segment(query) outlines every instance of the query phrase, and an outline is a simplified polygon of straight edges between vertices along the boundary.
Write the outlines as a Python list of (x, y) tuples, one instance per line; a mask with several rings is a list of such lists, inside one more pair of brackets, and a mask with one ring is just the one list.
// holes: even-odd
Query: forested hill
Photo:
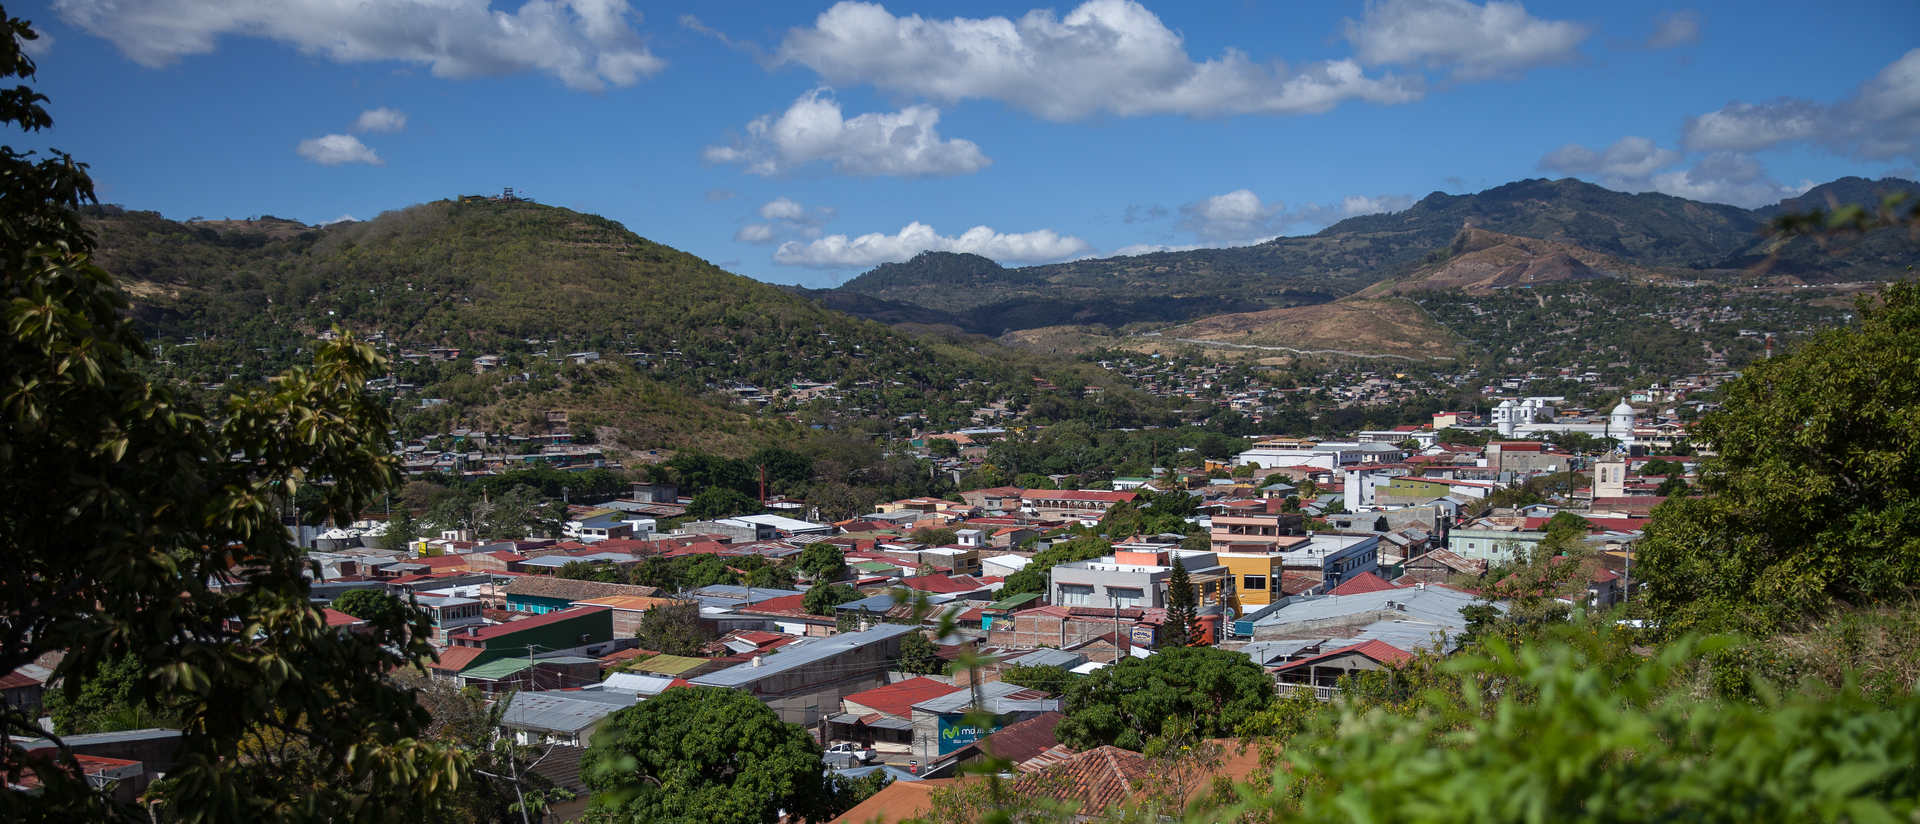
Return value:
[(902, 264), (886, 264), (847, 283), (841, 289), (951, 313), (970, 329), (988, 334), (1053, 325), (1187, 320), (1210, 315), (1328, 302), (1429, 264), (1467, 228), (1550, 241), (1614, 257), (1631, 266), (1668, 272), (1676, 277), (1737, 279), (1777, 250), (1768, 273), (1816, 281), (1881, 280), (1920, 260), (1920, 253), (1883, 238), (1872, 238), (1846, 256), (1834, 256), (1809, 239), (1798, 239), (1778, 250), (1758, 236), (1758, 232), (1779, 210), (1826, 204), (1829, 193), (1839, 202), (1875, 201), (1882, 192), (1919, 188), (1909, 181), (1848, 178), (1818, 187), (1789, 204), (1754, 211), (1655, 193), (1626, 194), (1574, 179), (1519, 181), (1467, 196), (1432, 193), (1405, 211), (1349, 218), (1311, 236), (1281, 238), (1255, 246), (1162, 253), (1006, 269), (979, 257), (930, 252)]
[(516, 374), (567, 352), (598, 351), (603, 362), (592, 369), (514, 384), (506, 374), (475, 375), (470, 361), (402, 370), (399, 378), (450, 400), (440, 417), (509, 426), (542, 408), (596, 407), (620, 428), (646, 431), (634, 446), (675, 445), (680, 436), (718, 437), (738, 412), (724, 398), (742, 383), (773, 392), (796, 380), (895, 388), (847, 405), (854, 414), (895, 417), (984, 402), (971, 397), (944, 397), (956, 387), (1031, 386), (1035, 376), (1075, 386), (1096, 381), (1092, 367), (928, 336), (912, 338), (881, 323), (859, 320), (638, 236), (615, 222), (561, 208), (525, 203), (439, 201), (390, 212), (370, 221), (315, 228), (277, 219), (180, 223), (154, 213), (96, 207), (89, 224), (100, 240), (98, 261), (121, 281), (149, 338), (162, 347), (166, 368), (190, 384), (256, 380), (305, 358), (300, 349), (333, 323), (364, 333), (384, 333), (395, 354), (441, 346), (505, 356)]

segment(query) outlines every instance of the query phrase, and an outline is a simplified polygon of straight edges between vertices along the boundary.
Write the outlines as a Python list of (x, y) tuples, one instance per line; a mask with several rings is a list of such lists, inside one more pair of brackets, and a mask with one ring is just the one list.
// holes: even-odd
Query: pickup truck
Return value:
[(831, 743), (825, 750), (825, 754), (833, 760), (850, 759), (863, 764), (871, 763), (875, 756), (875, 750), (852, 742), (842, 742)]

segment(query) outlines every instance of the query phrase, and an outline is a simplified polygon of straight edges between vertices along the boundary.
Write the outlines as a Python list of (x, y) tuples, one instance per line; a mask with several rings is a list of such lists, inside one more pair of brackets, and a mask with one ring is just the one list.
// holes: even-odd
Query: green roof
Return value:
[(666, 675), (679, 675), (706, 664), (711, 663), (709, 659), (697, 658), (662, 654), (648, 658), (638, 663), (626, 667), (629, 671), (661, 674)]
[(986, 609), (991, 610), (1012, 610), (1022, 605), (1029, 603), (1042, 597), (1042, 593), (1026, 592), (1002, 600), (989, 605)]
[(465, 678), (476, 678), (492, 680), (497, 680), (505, 678), (531, 667), (533, 663), (523, 658), (501, 658), (462, 672), (461, 676)]

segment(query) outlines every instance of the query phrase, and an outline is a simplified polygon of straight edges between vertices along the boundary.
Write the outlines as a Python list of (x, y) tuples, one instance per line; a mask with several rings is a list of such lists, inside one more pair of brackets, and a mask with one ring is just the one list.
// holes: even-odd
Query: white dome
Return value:
[(1516, 405), (1514, 401), (1510, 399), (1506, 399), (1501, 402), (1497, 408), (1504, 409), (1508, 409), (1515, 408)]
[(1636, 414), (1634, 408), (1624, 399), (1615, 407), (1614, 407), (1611, 414), (1616, 415), (1626, 415), (1631, 416)]

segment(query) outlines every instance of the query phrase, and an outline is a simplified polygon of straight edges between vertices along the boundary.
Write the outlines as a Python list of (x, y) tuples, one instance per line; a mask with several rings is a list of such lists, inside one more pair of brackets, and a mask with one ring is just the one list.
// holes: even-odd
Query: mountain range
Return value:
[(885, 322), (940, 323), (991, 336), (1058, 326), (1104, 326), (1114, 330), (1135, 323), (1183, 323), (1205, 318), (1444, 288), (1485, 289), (1600, 277), (1627, 278), (1656, 283), (1705, 280), (1732, 282), (1759, 277), (1814, 283), (1885, 280), (1920, 262), (1920, 246), (1886, 235), (1865, 237), (1838, 256), (1810, 238), (1781, 242), (1760, 233), (1781, 212), (1852, 202), (1874, 202), (1887, 192), (1920, 190), (1920, 185), (1893, 177), (1875, 181), (1849, 177), (1815, 187), (1800, 196), (1756, 210), (1656, 193), (1623, 193), (1575, 179), (1518, 181), (1475, 194), (1433, 193), (1404, 211), (1349, 218), (1311, 236), (1279, 238), (1252, 246), (1167, 252), (1012, 268), (975, 255), (928, 251), (905, 263), (881, 265), (834, 290), (797, 291), (847, 312)]

